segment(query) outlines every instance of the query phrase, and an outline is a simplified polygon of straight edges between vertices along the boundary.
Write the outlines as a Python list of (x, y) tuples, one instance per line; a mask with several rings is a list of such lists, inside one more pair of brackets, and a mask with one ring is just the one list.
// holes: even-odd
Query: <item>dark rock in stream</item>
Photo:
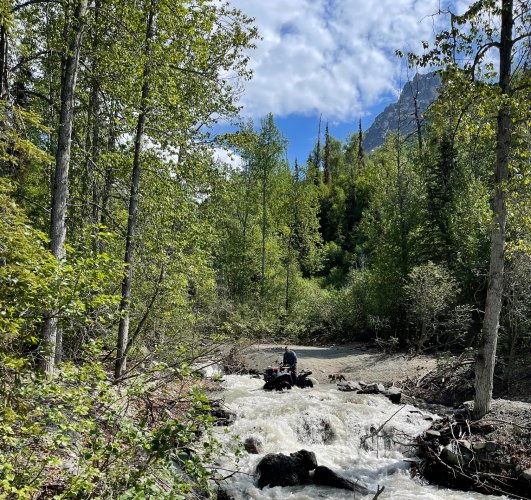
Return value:
[(250, 454), (257, 454), (261, 453), (263, 448), (263, 444), (261, 440), (259, 438), (253, 437), (248, 437), (244, 442), (244, 447), (246, 451)]
[(218, 489), (216, 496), (216, 500), (234, 500), (234, 497), (230, 496), (226, 491), (220, 488), (221, 489)]
[(314, 453), (303, 449), (289, 455), (280, 454), (268, 454), (260, 461), (256, 469), (258, 477), (257, 485), (260, 489), (266, 486), (272, 487), (279, 486), (283, 487), (310, 484), (310, 471), (315, 470), (311, 479), (315, 485), (326, 486), (349, 490), (365, 495), (371, 492), (365, 486), (348, 480), (340, 476), (332, 470), (324, 466), (318, 466), (315, 454)]
[(399, 388), (393, 386), (383, 391), (385, 392), (381, 393), (386, 396), (393, 404), (398, 404), (401, 402), (402, 390)]
[(313, 480), (316, 485), (321, 485), (339, 488), (357, 492), (363, 495), (368, 494), (369, 490), (364, 486), (353, 482), (343, 478), (327, 467), (323, 466), (318, 466), (315, 470), (313, 476)]
[(223, 408), (218, 401), (212, 401), (211, 404), (211, 408), (210, 412), (211, 416), (215, 418), (214, 425), (217, 426), (227, 426), (232, 424), (236, 418), (236, 415), (232, 412)]
[(381, 384), (377, 383), (372, 383), (364, 386), (358, 393), (363, 394), (379, 394), (384, 392), (385, 391), (385, 387)]
[(338, 390), (348, 392), (357, 392), (362, 390), (362, 389), (361, 385), (357, 382), (351, 381), (342, 381), (338, 383), (337, 382), (337, 386)]
[(260, 489), (266, 486), (274, 487), (277, 486), (293, 486), (309, 483), (309, 472), (317, 467), (317, 461), (314, 453), (306, 450), (301, 450), (288, 456), (283, 454), (268, 454), (261, 460), (257, 466), (256, 471), (258, 475), (258, 480), (257, 484)]

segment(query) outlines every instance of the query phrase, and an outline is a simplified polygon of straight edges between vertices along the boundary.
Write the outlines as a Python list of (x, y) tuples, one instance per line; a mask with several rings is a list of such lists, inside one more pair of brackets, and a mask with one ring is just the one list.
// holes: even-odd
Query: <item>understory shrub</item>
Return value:
[(188, 498), (209, 496), (211, 472), (204, 465), (218, 448), (208, 431), (212, 419), (208, 399), (186, 382), (187, 371), (159, 365), (121, 386), (115, 386), (109, 380), (102, 364), (95, 360), (101, 355), (96, 344), (89, 344), (82, 363), (76, 365), (65, 363), (57, 375), (47, 380), (23, 363), (12, 363), (2, 368), (0, 383), (0, 498), (34, 498), (38, 496), (61, 498)]

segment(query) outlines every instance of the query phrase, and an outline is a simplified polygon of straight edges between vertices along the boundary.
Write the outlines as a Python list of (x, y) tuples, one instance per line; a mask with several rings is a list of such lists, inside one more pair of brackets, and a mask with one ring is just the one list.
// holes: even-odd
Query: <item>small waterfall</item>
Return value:
[[(283, 499), (297, 500), (317, 498), (338, 499), (353, 499), (353, 492), (318, 486), (281, 487), (257, 489), (252, 476), (259, 461), (267, 453), (291, 453), (304, 448), (315, 453), (319, 464), (329, 467), (348, 480), (359, 481), (375, 491), (377, 486), (385, 486), (385, 491), (379, 498), (385, 499), (462, 500), (488, 498), (482, 494), (446, 490), (424, 484), (419, 480), (411, 478), (409, 471), (410, 463), (406, 460), (412, 449), (408, 443), (428, 428), (436, 416), (406, 405), (393, 416), (402, 405), (394, 405), (387, 398), (376, 395), (363, 395), (337, 391), (335, 385), (323, 384), (311, 389), (294, 389), (283, 392), (268, 392), (261, 390), (264, 381), (248, 376), (226, 375), (224, 385), (225, 404), (238, 417), (227, 433), (219, 430), (218, 439), (224, 443), (226, 449), (218, 465), (228, 470), (239, 470), (247, 474), (236, 474), (227, 480), (225, 485), (227, 493), (237, 499)], [(239, 453), (243, 441), (250, 437), (258, 438), (263, 444), (262, 453), (258, 455)], [(371, 437), (371, 428), (377, 429), (387, 421), (377, 437)]]

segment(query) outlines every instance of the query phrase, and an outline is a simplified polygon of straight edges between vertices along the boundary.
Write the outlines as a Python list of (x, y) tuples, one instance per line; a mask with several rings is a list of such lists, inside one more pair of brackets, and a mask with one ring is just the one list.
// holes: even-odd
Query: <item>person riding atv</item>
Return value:
[(296, 382), (297, 374), (297, 361), (298, 361), (296, 353), (287, 346), (285, 346), (285, 350), (283, 356), (283, 366), (287, 367), (290, 369), (292, 376), (293, 384), (297, 383)]

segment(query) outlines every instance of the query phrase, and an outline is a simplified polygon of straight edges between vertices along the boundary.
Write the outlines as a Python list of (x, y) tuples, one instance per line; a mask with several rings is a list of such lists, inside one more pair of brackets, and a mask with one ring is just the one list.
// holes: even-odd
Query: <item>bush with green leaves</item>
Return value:
[[(59, 498), (189, 498), (194, 491), (203, 496), (208, 494), (211, 475), (203, 463), (217, 447), (208, 434), (197, 440), (210, 427), (209, 404), (206, 397), (186, 383), (188, 373), (183, 362), (174, 366), (151, 363), (121, 386), (112, 385), (102, 361), (101, 345), (116, 317), (117, 297), (112, 293), (112, 284), (121, 276), (121, 266), (105, 254), (85, 255), (73, 248), (68, 249), (69, 261), (57, 263), (47, 249), (45, 236), (34, 229), (11, 197), (11, 186), (0, 178), (0, 498), (33, 498), (40, 496)], [(37, 368), (40, 331), (43, 315), (51, 309), (55, 312), (65, 333), (66, 343), (77, 363), (62, 363), (54, 377), (46, 378)], [(180, 453), (199, 446), (198, 452)]]
[(57, 498), (188, 498), (209, 496), (212, 473), (204, 466), (218, 447), (208, 432), (212, 419), (208, 399), (185, 381), (188, 374), (186, 370), (157, 365), (122, 386), (113, 385), (100, 361), (101, 352), (97, 343), (89, 343), (80, 364), (64, 363), (55, 378), (44, 378), (27, 367), (19, 367), (16, 372), (16, 382), (10, 389), (8, 398), (2, 397), (0, 408), (0, 498), (33, 498), (39, 495)]
[(458, 290), (455, 279), (449, 271), (443, 266), (429, 262), (412, 268), (404, 288), (407, 299), (408, 314), (415, 324), (417, 332), (414, 341), (417, 352), (421, 350), (426, 342), (436, 333), (442, 314), (448, 311), (452, 302), (456, 300)]
[(33, 229), (26, 217), (11, 197), (12, 187), (5, 179), (0, 178), (0, 343), (1, 365), (5, 367), (8, 356), (24, 348), (37, 345), (36, 330), (43, 311), (53, 302), (53, 279), (56, 267), (54, 259), (46, 249), (46, 238), (42, 233)]

